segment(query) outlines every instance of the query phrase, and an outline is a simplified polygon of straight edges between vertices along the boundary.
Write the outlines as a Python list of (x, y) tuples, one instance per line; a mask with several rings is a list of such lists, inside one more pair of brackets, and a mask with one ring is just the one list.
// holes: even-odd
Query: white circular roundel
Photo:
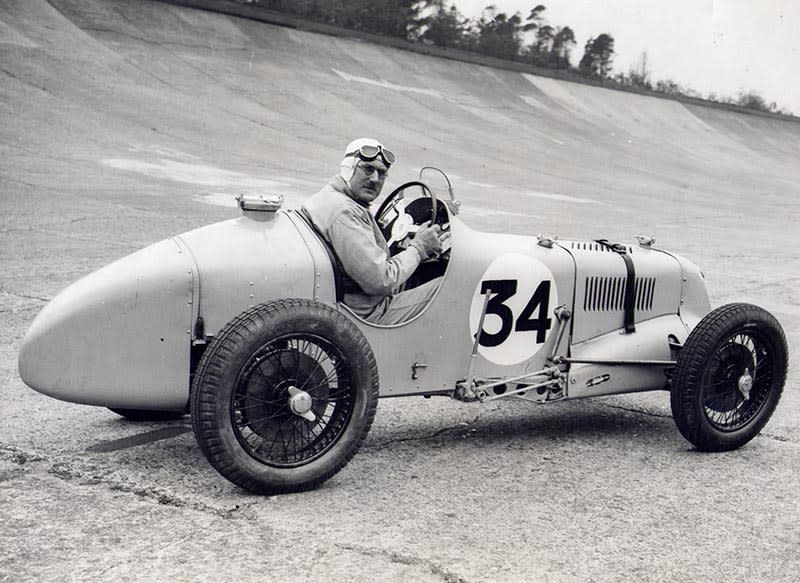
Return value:
[(510, 365), (520, 363), (534, 356), (543, 346), (556, 325), (554, 310), (558, 305), (557, 289), (552, 273), (545, 265), (533, 258), (522, 254), (510, 253), (496, 258), (485, 271), (474, 291), (470, 311), (470, 334), (477, 332), (482, 310), (488, 298), (478, 352), (487, 360), (500, 365)]

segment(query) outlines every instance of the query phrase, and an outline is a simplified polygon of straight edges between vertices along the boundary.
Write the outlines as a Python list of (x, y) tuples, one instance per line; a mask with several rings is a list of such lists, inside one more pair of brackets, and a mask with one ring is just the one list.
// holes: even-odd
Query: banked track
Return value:
[[(193, 201), (224, 202), (243, 190), (280, 191), (293, 203), (314, 192), (336, 169), (343, 145), (355, 136), (370, 135), (382, 139), (399, 157), (389, 185), (413, 179), (421, 166), (431, 164), (447, 169), (464, 204), (464, 217), (476, 228), (517, 232), (545, 232), (569, 236), (626, 238), (643, 231), (653, 232), (665, 246), (686, 254), (706, 268), (713, 286), (720, 285), (717, 301), (733, 295), (727, 278), (740, 271), (743, 255), (760, 265), (774, 256), (776, 248), (789, 247), (790, 233), (775, 226), (776, 219), (797, 216), (796, 191), (800, 182), (800, 123), (686, 104), (423, 55), (346, 38), (337, 38), (152, 1), (94, 0), (4, 0), (0, 4), (0, 149), (0, 176), (6, 176), (5, 201), (18, 211), (37, 197), (63, 188), (113, 201), (144, 193), (197, 209)], [(791, 302), (781, 295), (774, 303), (788, 306)], [(192, 211), (215, 219), (213, 210)]]
[(501, 187), (523, 182), (535, 190), (588, 197), (611, 187), (625, 204), (640, 196), (643, 181), (652, 195), (674, 197), (676, 178), (683, 189), (703, 191), (709, 186), (745, 195), (758, 185), (752, 170), (794, 180), (800, 147), (800, 123), (763, 118), (419, 55), (347, 39), (335, 38), (154, 2), (5, 0), (0, 8), (1, 81), (3, 114), (18, 121), (0, 128), (4, 145), (45, 119), (49, 130), (38, 136), (37, 147), (64, 157), (111, 157), (135, 144), (157, 145), (211, 161), (233, 159), (241, 167), (253, 167), (277, 174), (299, 174), (303, 167), (335, 166), (343, 141), (360, 134), (380, 136), (412, 167), (435, 161), (478, 183)]

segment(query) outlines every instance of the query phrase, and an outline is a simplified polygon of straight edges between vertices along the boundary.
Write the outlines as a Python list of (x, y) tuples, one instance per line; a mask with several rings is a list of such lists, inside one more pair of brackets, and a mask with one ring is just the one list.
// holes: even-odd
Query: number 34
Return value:
[[(505, 302), (516, 294), (518, 282), (512, 279), (483, 280), (481, 287), (481, 294), (491, 293), (486, 308), (486, 315), (492, 314), (498, 316), (501, 320), (500, 330), (494, 333), (488, 333), (482, 329), (480, 336), (480, 345), (487, 347), (496, 347), (506, 341), (513, 330), (518, 332), (537, 331), (536, 344), (545, 343), (546, 333), (552, 326), (552, 319), (547, 317), (549, 310), (550, 287), (551, 283), (549, 280), (542, 281), (538, 286), (523, 310), (515, 320), (513, 311)], [(538, 317), (532, 317), (538, 308)]]

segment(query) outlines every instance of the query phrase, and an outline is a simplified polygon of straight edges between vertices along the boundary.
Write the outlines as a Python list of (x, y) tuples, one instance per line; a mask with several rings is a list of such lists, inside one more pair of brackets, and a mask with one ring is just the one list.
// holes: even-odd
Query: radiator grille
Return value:
[[(598, 251), (602, 252), (615, 253), (616, 251), (605, 245), (595, 242), (591, 242), (573, 241), (570, 245), (571, 249), (585, 251)], [(634, 251), (633, 247), (625, 245), (625, 248), (628, 253), (633, 253)]]
[[(586, 278), (585, 294), (583, 305), (584, 311), (622, 311), (624, 307), (625, 290), (627, 283), (627, 277), (604, 277), (597, 276)], [(635, 310), (640, 311), (647, 311), (652, 309), (657, 278), (649, 277), (647, 278), (635, 278)]]

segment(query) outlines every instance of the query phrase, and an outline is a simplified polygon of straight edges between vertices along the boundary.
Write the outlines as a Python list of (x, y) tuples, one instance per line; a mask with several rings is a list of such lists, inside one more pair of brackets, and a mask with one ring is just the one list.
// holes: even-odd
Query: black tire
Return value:
[(767, 423), (779, 401), (787, 373), (788, 351), (784, 333), (779, 323), (769, 312), (751, 304), (728, 304), (707, 314), (692, 331), (678, 357), (671, 389), (671, 406), (674, 419), (680, 433), (700, 451), (729, 451), (740, 447), (755, 437)]
[[(192, 387), (191, 410), (194, 432), (201, 449), (213, 467), (228, 480), (254, 493), (269, 494), (303, 491), (316, 487), (342, 469), (359, 449), (371, 426), (376, 410), (378, 394), (378, 370), (372, 350), (363, 335), (347, 317), (328, 306), (308, 300), (290, 299), (270, 302), (251, 308), (227, 324), (205, 352), (200, 362)], [(315, 419), (302, 418), (310, 412)]]
[(108, 407), (109, 410), (131, 421), (142, 422), (151, 422), (177, 420), (186, 415), (188, 411), (172, 411), (150, 410), (129, 409), (121, 408), (114, 408)]

